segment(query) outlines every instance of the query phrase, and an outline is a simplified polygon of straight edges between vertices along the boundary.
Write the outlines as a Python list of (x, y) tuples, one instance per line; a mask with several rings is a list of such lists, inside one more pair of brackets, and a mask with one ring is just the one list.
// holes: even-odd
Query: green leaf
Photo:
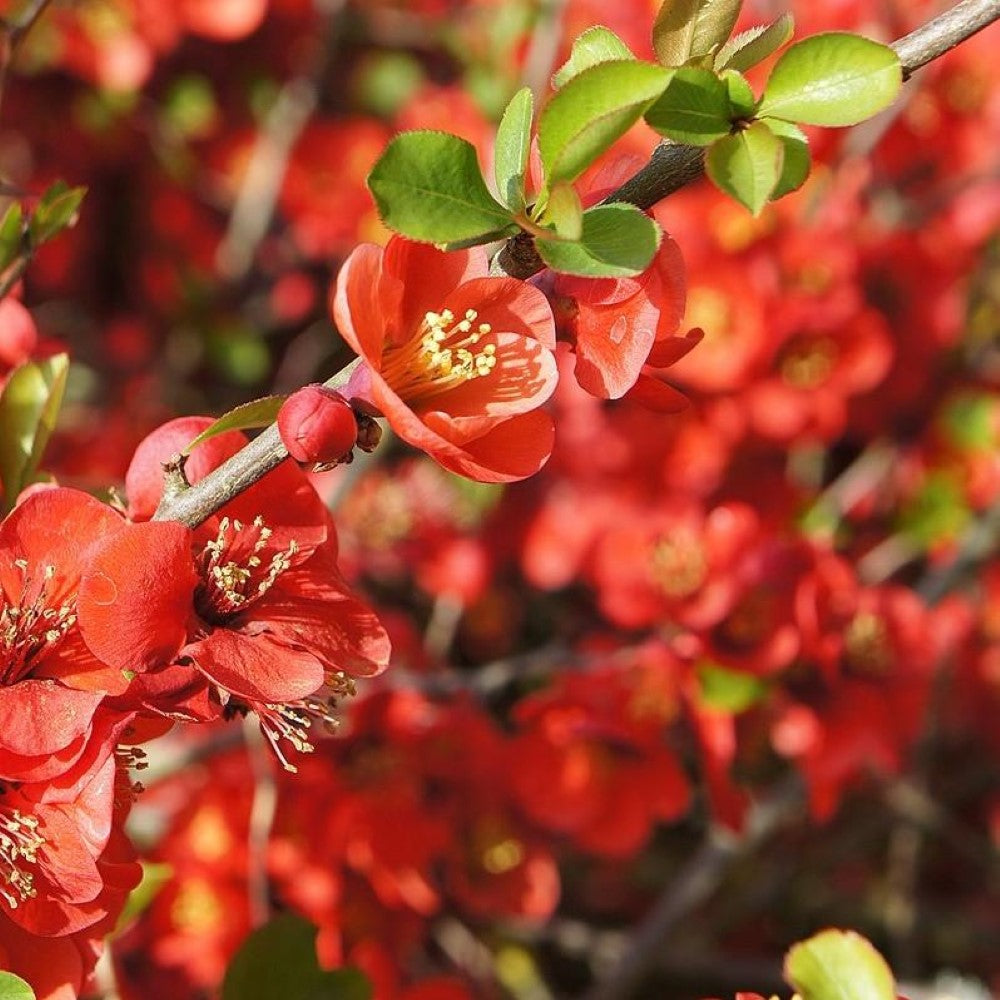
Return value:
[(505, 205), (515, 214), (525, 208), (525, 175), (528, 168), (533, 110), (533, 99), (531, 89), (526, 87), (516, 93), (507, 106), (497, 130), (494, 157), (494, 173), (498, 192)]
[(755, 66), (767, 58), (790, 40), (794, 31), (794, 17), (789, 13), (785, 13), (769, 24), (754, 27), (737, 35), (721, 48), (715, 58), (715, 68), (718, 70), (730, 68), (743, 72)]
[(29, 231), (33, 243), (37, 245), (45, 242), (75, 223), (79, 208), (87, 191), (85, 187), (68, 188), (64, 182), (60, 181), (50, 187), (40, 199), (30, 220)]
[(781, 142), (784, 150), (781, 172), (778, 182), (770, 197), (773, 201), (799, 188), (808, 177), (811, 166), (811, 157), (806, 134), (794, 124), (776, 119), (762, 119)]
[(0, 223), (0, 273), (7, 270), (20, 254), (23, 246), (24, 230), (24, 219), (22, 207), (19, 203), (12, 203)]
[(831, 929), (822, 932), (792, 947), (786, 955), (784, 967), (785, 978), (801, 996), (802, 1000), (896, 1000), (896, 989), (892, 973), (884, 959), (866, 939), (855, 932)]
[(14, 974), (7, 972), (0, 972), (0, 1000), (36, 1000), (35, 994), (29, 984)]
[(447, 133), (432, 131), (404, 132), (391, 140), (369, 175), (368, 183), (383, 221), (388, 227), (412, 239), (440, 244), (480, 237), (484, 243), (514, 232), (512, 214), (490, 194), (480, 172), (475, 149), (469, 142)]
[(721, 73), (721, 78), (726, 87), (730, 110), (730, 117), (746, 119), (752, 117), (756, 108), (756, 99), (750, 85), (743, 75), (735, 70), (726, 70)]
[(577, 242), (537, 239), (536, 245), (539, 255), (548, 266), (559, 272), (591, 277), (625, 277), (639, 274), (649, 266), (656, 252), (662, 234), (656, 224), (638, 208), (628, 204), (617, 203), (593, 207), (584, 213), (581, 240)]
[(697, 667), (697, 674), (700, 685), (701, 702), (708, 707), (731, 713), (741, 713), (761, 701), (769, 692), (769, 686), (758, 677), (740, 671), (730, 670), (717, 664), (705, 662)]
[(59, 354), (43, 360), (22, 364), (12, 372), (0, 395), (0, 480), (4, 491), (5, 509), (11, 509), (21, 490), (30, 483), (37, 469), (56, 422), (64, 393), (69, 366), (67, 354)]
[(574, 41), (569, 59), (553, 75), (552, 84), (555, 89), (562, 87), (569, 80), (585, 69), (602, 62), (616, 60), (631, 60), (635, 58), (626, 44), (611, 30), (602, 26), (596, 26), (586, 30)]
[(711, 71), (693, 67), (677, 69), (661, 97), (646, 111), (645, 120), (658, 132), (680, 142), (692, 145), (705, 146), (730, 133), (731, 127), (728, 86)]
[(755, 215), (759, 213), (775, 189), (781, 175), (783, 152), (782, 143), (763, 122), (757, 121), (748, 128), (721, 139), (710, 147), (706, 159), (706, 173), (718, 188), (744, 205)]
[(665, 66), (680, 66), (692, 59), (703, 58), (728, 39), (737, 21), (743, 0), (664, 0), (653, 25), (653, 46), (659, 62)]
[(649, 63), (632, 60), (616, 60), (595, 64), (571, 79), (553, 96), (540, 116), (538, 133), (539, 149), (547, 185), (574, 180), (602, 153), (627, 131), (662, 92), (670, 78), (670, 71)]
[(318, 965), (315, 944), (317, 927), (294, 914), (284, 914), (249, 934), (232, 960), (226, 972), (221, 993), (222, 1000), (322, 1000), (370, 1000), (372, 990), (366, 979), (357, 970), (343, 969), (332, 972), (321, 970)]
[(551, 226), (559, 238), (572, 241), (579, 241), (582, 236), (583, 208), (578, 194), (571, 183), (558, 183), (550, 191), (543, 211), (538, 221), (541, 226)]
[(282, 395), (271, 395), (242, 404), (227, 412), (195, 437), (181, 453), (188, 455), (201, 443), (227, 431), (259, 428), (268, 426), (276, 420), (278, 412), (288, 396)]
[(809, 124), (828, 126), (847, 126), (857, 124), (884, 109), (896, 98), (902, 83), (902, 72), (898, 55), (888, 46), (849, 33), (831, 32), (810, 37), (793, 45), (782, 54), (775, 66), (767, 83), (759, 110), (760, 115)]

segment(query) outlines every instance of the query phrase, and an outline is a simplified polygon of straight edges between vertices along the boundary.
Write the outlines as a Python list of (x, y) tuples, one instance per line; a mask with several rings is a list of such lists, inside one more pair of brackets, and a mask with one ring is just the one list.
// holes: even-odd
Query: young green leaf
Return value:
[(646, 122), (658, 132), (679, 142), (705, 147), (731, 131), (731, 108), (727, 84), (711, 71), (693, 67), (684, 67), (675, 71), (664, 92), (645, 113)]
[(811, 165), (811, 157), (806, 134), (794, 124), (776, 119), (763, 120), (781, 142), (784, 150), (781, 174), (775, 188), (770, 197), (775, 200), (799, 188), (807, 179)]
[(528, 167), (533, 113), (533, 99), (531, 89), (526, 87), (517, 92), (507, 106), (497, 130), (494, 157), (494, 173), (498, 192), (503, 203), (515, 214), (525, 208), (525, 175)]
[(757, 121), (748, 128), (719, 140), (710, 147), (706, 159), (706, 174), (725, 193), (739, 201), (755, 215), (759, 213), (775, 189), (781, 175), (783, 148), (781, 141), (763, 122)]
[(692, 59), (703, 58), (728, 39), (737, 21), (743, 0), (664, 0), (656, 17), (653, 28), (653, 47), (660, 64), (667, 66), (680, 66)]
[(32, 242), (36, 245), (43, 243), (74, 224), (82, 201), (88, 190), (84, 187), (68, 188), (64, 182), (58, 182), (49, 188), (39, 201), (29, 223), (29, 231)]
[(632, 60), (614, 60), (593, 65), (572, 78), (553, 96), (540, 116), (538, 132), (539, 148), (547, 186), (561, 181), (573, 181), (602, 153), (627, 131), (662, 92), (670, 78), (671, 72), (653, 64)]
[(892, 973), (884, 959), (866, 939), (855, 932), (831, 929), (822, 932), (792, 947), (786, 955), (783, 974), (803, 1000), (896, 1000), (896, 989)]
[(382, 220), (390, 228), (414, 240), (441, 244), (480, 237), (484, 243), (514, 231), (512, 213), (491, 196), (480, 172), (475, 149), (469, 142), (447, 133), (432, 131), (403, 132), (391, 140), (368, 176), (368, 185), (374, 197)]
[(538, 220), (540, 225), (552, 227), (557, 237), (572, 241), (579, 241), (582, 236), (583, 208), (578, 194), (572, 184), (561, 182), (553, 186), (546, 201), (544, 210)]
[(741, 671), (728, 669), (712, 662), (702, 662), (697, 669), (701, 702), (708, 707), (731, 713), (741, 713), (761, 701), (769, 691), (768, 685), (758, 677)]
[(536, 239), (536, 247), (541, 258), (552, 269), (560, 272), (590, 277), (627, 277), (639, 274), (649, 266), (656, 252), (662, 235), (656, 223), (636, 207), (625, 203), (595, 206), (584, 213), (581, 239), (577, 242)]
[(14, 202), (7, 210), (0, 222), (0, 273), (6, 270), (17, 258), (21, 252), (24, 238), (24, 219), (21, 204)]
[(831, 32), (810, 37), (794, 44), (781, 55), (767, 83), (759, 109), (759, 115), (808, 124), (828, 126), (847, 126), (857, 124), (884, 109), (896, 98), (902, 83), (902, 72), (898, 55), (888, 46), (849, 33)]
[(769, 24), (754, 27), (735, 36), (722, 47), (716, 55), (714, 63), (716, 70), (733, 69), (743, 72), (762, 62), (790, 40), (794, 31), (794, 19), (790, 13), (785, 13)]
[(569, 80), (591, 66), (603, 62), (615, 60), (630, 60), (635, 58), (626, 44), (611, 30), (602, 26), (596, 26), (586, 30), (574, 41), (569, 59), (553, 75), (552, 84), (555, 89), (562, 87)]
[(60, 354), (43, 360), (24, 363), (13, 370), (0, 395), (0, 481), (3, 485), (6, 509), (11, 508), (20, 491), (32, 481), (54, 427), (61, 405), (69, 369), (68, 355)]
[(283, 395), (271, 395), (239, 405), (216, 420), (195, 437), (182, 452), (187, 456), (201, 443), (227, 431), (253, 429), (267, 426), (275, 421), (278, 413), (287, 396)]
[(6, 972), (0, 972), (0, 1000), (36, 1000), (35, 993), (27, 982), (12, 973)]
[(756, 106), (756, 99), (748, 82), (742, 74), (735, 70), (728, 69), (721, 72), (721, 78), (726, 87), (730, 108), (730, 116), (734, 118), (749, 118), (753, 116)]

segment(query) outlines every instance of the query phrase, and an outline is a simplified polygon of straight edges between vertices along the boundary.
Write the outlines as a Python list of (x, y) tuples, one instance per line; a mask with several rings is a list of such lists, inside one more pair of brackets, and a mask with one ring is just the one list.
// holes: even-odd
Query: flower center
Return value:
[(7, 596), (0, 592), (0, 685), (11, 685), (30, 674), (34, 662), (45, 650), (50, 649), (59, 643), (77, 620), (72, 604), (63, 604), (57, 608), (50, 607), (47, 597), (50, 581), (55, 577), (55, 566), (48, 565), (43, 568), (41, 579), (29, 573), (28, 564), (23, 560), (16, 560), (13, 565), (20, 573), (23, 581), (21, 595), (15, 603), (8, 603)]
[(477, 349), (480, 340), (493, 331), (489, 323), (480, 323), (473, 329), (478, 313), (470, 308), (461, 321), (455, 322), (454, 314), (447, 309), (440, 313), (428, 312), (414, 335), (400, 345), (388, 347), (384, 354), (381, 375), (400, 397), (409, 403), (419, 401), (456, 387), (468, 381), (489, 375), (496, 365), (496, 345), (490, 342)]
[(891, 652), (889, 633), (884, 619), (871, 612), (859, 612), (847, 627), (844, 637), (846, 666), (847, 671), (854, 676), (876, 678), (884, 677), (888, 672), (891, 665)]
[(274, 553), (266, 564), (261, 556), (273, 533), (258, 515), (249, 526), (237, 519), (221, 518), (216, 538), (206, 543), (197, 563), (201, 581), (196, 591), (195, 604), (200, 616), (212, 624), (223, 624), (255, 602), (271, 588), (281, 573), (289, 568), (298, 548), (293, 539), (287, 549)]
[(652, 554), (650, 570), (654, 582), (668, 598), (678, 599), (688, 597), (701, 586), (707, 575), (707, 562), (703, 551), (693, 538), (673, 538), (663, 537), (655, 544)]
[(793, 388), (806, 390), (815, 388), (825, 382), (833, 371), (838, 355), (837, 345), (831, 337), (819, 337), (817, 338), (801, 338), (791, 344), (785, 351), (779, 365), (781, 375), (786, 384)]
[(23, 870), (22, 863), (33, 864), (37, 861), (37, 853), (47, 842), (37, 833), (38, 820), (30, 814), (22, 814), (18, 809), (0, 809), (0, 896), (12, 909), (36, 895), (33, 872)]

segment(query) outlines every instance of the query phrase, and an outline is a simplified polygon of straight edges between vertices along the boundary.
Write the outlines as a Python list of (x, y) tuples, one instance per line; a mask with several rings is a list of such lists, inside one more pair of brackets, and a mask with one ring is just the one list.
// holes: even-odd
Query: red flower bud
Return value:
[(357, 440), (358, 428), (354, 410), (340, 394), (322, 385), (314, 384), (306, 386), (292, 394), (285, 402), (278, 413), (277, 422), (281, 438), (291, 457), (303, 463), (335, 464), (349, 455)]

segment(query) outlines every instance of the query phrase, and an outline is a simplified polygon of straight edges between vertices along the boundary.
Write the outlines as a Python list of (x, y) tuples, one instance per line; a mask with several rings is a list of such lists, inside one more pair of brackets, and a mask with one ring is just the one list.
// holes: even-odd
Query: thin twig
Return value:
[[(217, 470), (173, 501), (163, 505), (156, 517), (161, 520), (178, 520), (191, 525), (199, 524), (238, 494), (260, 479), (286, 456), (273, 426)], [(912, 72), (1000, 18), (1000, 0), (965, 0), (956, 7), (893, 43), (903, 63), (904, 77)], [(648, 164), (610, 197), (616, 200), (627, 200), (645, 209), (700, 176), (703, 169), (703, 150), (667, 142), (658, 146)], [(533, 252), (524, 253), (525, 240), (515, 236), (502, 251), (511, 267), (506, 273), (526, 279), (541, 269), (541, 262)], [(522, 249), (520, 254), (513, 253), (516, 246)]]
[(251, 924), (255, 927), (263, 926), (270, 919), (270, 896), (267, 869), (267, 849), (276, 813), (278, 791), (274, 770), (275, 764), (255, 716), (247, 716), (242, 725), (247, 753), (254, 780), (254, 788), (247, 837), (247, 890)]

